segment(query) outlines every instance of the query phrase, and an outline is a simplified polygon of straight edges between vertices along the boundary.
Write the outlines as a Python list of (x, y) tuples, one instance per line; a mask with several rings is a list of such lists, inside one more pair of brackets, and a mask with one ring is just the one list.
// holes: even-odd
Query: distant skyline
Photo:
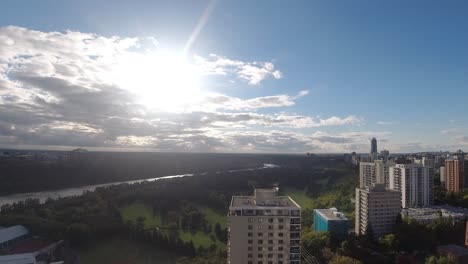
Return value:
[(379, 150), (387, 149), (392, 152), (453, 151), (468, 148), (468, 3), (464, 1), (293, 1), (86, 1), (3, 1), (0, 10), (0, 148), (65, 149), (80, 147), (98, 150), (141, 150), (164, 151), (266, 153), (311, 153), (369, 152), (371, 137), (377, 138)]

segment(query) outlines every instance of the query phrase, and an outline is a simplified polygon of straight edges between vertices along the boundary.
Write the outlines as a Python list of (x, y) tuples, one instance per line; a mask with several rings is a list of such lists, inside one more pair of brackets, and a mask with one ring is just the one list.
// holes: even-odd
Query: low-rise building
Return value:
[(15, 225), (17, 226), (13, 226), (5, 228), (0, 229), (0, 249), (2, 249), (10, 247), (14, 245), (28, 236), (29, 232), (24, 226), (20, 225)]
[(322, 231), (329, 232), (332, 239), (340, 240), (345, 238), (348, 232), (350, 226), (350, 222), (343, 213), (339, 212), (336, 208), (331, 208), (327, 209), (314, 209), (314, 231)]
[(429, 207), (415, 208), (406, 208), (402, 210), (402, 216), (407, 217), (421, 223), (430, 224), (441, 217), (451, 217), (454, 221), (458, 222), (459, 221), (463, 221), (468, 218), (468, 209), (459, 207), (455, 207), (447, 205), (434, 205)]

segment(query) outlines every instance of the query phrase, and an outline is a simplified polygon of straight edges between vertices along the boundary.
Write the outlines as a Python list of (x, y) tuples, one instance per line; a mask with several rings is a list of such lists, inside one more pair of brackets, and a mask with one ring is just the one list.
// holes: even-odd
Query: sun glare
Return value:
[(122, 87), (132, 92), (137, 96), (140, 103), (144, 104), (148, 108), (166, 111), (179, 111), (184, 109), (200, 97), (201, 81), (201, 74), (195, 65), (191, 64), (184, 55), (178, 53), (165, 51), (166, 52), (160, 52), (126, 55), (119, 61), (116, 68), (113, 72), (112, 81)]

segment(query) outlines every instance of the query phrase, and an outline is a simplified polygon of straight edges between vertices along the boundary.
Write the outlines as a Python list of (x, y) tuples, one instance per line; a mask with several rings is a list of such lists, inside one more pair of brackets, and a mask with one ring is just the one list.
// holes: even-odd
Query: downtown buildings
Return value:
[(255, 189), (253, 196), (233, 196), (232, 198), (228, 216), (229, 221), (228, 238), (228, 264), (266, 264), (270, 263), (285, 264), (299, 264), (301, 260), (300, 235), (301, 229), (301, 209), (299, 205), (288, 196), (278, 196), (278, 189)]

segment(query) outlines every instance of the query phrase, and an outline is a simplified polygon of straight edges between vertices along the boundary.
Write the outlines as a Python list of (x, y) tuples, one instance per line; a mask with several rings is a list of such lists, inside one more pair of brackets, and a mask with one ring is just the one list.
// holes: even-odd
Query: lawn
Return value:
[(300, 205), (302, 210), (308, 209), (312, 210), (315, 209), (315, 203), (314, 198), (312, 198), (308, 196), (301, 190), (289, 187), (287, 188), (283, 188), (282, 192), (291, 197), (294, 201)]
[(120, 213), (125, 224), (128, 221), (133, 221), (131, 222), (135, 223), (139, 216), (143, 216), (145, 219), (144, 224), (146, 228), (152, 227), (161, 226), (161, 220), (159, 216), (157, 215), (153, 216), (152, 208), (142, 203), (133, 203), (120, 208)]
[(123, 238), (116, 238), (112, 239), (107, 239), (90, 244), (83, 248), (79, 249), (80, 261), (84, 264), (98, 264), (102, 263), (111, 264), (171, 264), (176, 262), (176, 260), (179, 256), (174, 252), (159, 249), (140, 242)]
[(199, 209), (205, 216), (205, 218), (213, 227), (217, 224), (215, 223), (219, 223), (223, 229), (227, 227), (227, 212), (218, 212), (208, 207), (199, 207)]
[[(225, 249), (226, 245), (215, 238), (215, 234), (214, 230), (216, 223), (219, 223), (223, 230), (227, 225), (227, 217), (226, 215), (215, 211), (208, 207), (201, 206), (197, 208), (205, 215), (205, 219), (208, 221), (212, 228), (212, 232), (208, 234), (200, 231), (193, 234), (190, 232), (178, 231), (180, 239), (188, 243), (191, 239), (196, 249), (199, 247), (209, 248), (212, 244), (216, 244), (217, 247), (221, 249)], [(142, 203), (133, 203), (120, 208), (121, 215), (124, 222), (131, 221), (135, 223), (139, 216), (143, 216), (145, 219), (144, 223), (145, 227), (150, 227), (161, 226), (161, 220), (159, 215), (153, 216), (152, 208)], [(213, 241), (212, 236), (216, 240)]]

